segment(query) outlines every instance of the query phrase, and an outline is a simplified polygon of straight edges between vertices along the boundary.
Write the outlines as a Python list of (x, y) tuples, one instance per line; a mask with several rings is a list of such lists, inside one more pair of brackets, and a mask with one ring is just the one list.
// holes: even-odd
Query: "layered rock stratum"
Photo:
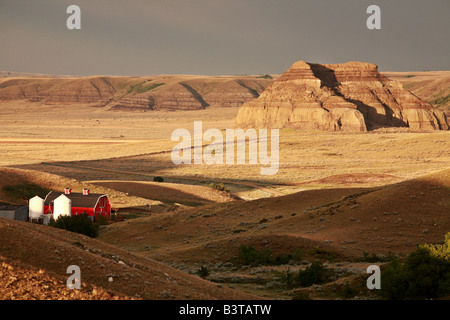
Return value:
[(244, 103), (252, 100), (259, 96), (267, 86), (271, 84), (273, 80), (255, 76), (220, 76), (216, 77), (183, 75), (165, 76), (160, 76), (150, 77), (122, 77), (102, 76), (71, 78), (39, 77), (10, 77), (0, 78), (0, 101), (18, 101), (62, 106), (79, 105), (86, 105), (96, 107), (108, 107), (115, 110), (194, 110), (204, 109), (211, 106), (232, 107), (238, 107)]
[(383, 74), (390, 78), (399, 82), (403, 85), (403, 87), (425, 101), (442, 111), (446, 113), (447, 117), (450, 117), (450, 71), (417, 71), (415, 72), (384, 72)]
[(269, 86), (258, 98), (246, 103), (241, 106), (236, 119), (236, 125), (240, 127), (249, 127), (260, 128), (264, 127), (277, 128), (289, 127), (307, 130), (320, 130), (362, 132), (383, 127), (408, 127), (414, 130), (449, 130), (446, 114), (404, 89), (400, 83), (389, 79), (378, 72), (378, 68), (375, 64), (360, 62), (349, 62), (341, 64), (316, 64), (299, 61), (291, 66), (286, 72)]

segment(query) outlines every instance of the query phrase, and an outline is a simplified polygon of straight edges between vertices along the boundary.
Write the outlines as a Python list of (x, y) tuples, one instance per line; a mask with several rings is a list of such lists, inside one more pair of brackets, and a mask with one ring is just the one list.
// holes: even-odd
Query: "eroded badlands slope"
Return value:
[(291, 127), (308, 130), (313, 129), (336, 131), (343, 131), (362, 132), (383, 127), (408, 127), (414, 130), (447, 130), (449, 126), (444, 113), (404, 89), (400, 83), (390, 80), (378, 72), (376, 64), (357, 62), (350, 62), (342, 64), (315, 64), (299, 61), (294, 64), (256, 99), (242, 105), (236, 119), (237, 126), (256, 127), (269, 127), (276, 128)]

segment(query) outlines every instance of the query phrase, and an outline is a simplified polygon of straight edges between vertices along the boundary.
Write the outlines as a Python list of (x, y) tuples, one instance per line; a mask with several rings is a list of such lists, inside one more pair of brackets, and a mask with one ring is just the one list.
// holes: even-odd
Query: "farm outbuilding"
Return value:
[(96, 194), (90, 193), (89, 189), (84, 189), (82, 193), (74, 193), (70, 188), (66, 188), (64, 193), (60, 193), (52, 191), (48, 193), (44, 200), (44, 215), (53, 214), (53, 218), (56, 220), (60, 215), (79, 215), (84, 213), (91, 217), (94, 221), (100, 216), (111, 218), (111, 206), (106, 194)]
[(41, 218), (41, 217), (44, 213), (44, 199), (38, 196), (35, 196), (28, 201), (29, 207), (29, 216), (30, 220), (37, 219)]
[(28, 221), (28, 208), (27, 206), (15, 205), (1, 205), (0, 208), (0, 217), (1, 217), (14, 220), (24, 221)]

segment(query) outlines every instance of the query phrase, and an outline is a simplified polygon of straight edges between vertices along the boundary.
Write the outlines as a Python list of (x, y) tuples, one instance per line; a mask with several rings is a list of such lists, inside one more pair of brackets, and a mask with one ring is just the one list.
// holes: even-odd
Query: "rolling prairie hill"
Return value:
[(411, 92), (420, 98), (426, 101), (446, 113), (447, 117), (450, 117), (450, 71), (424, 71), (422, 72), (385, 72), (384, 74), (388, 77), (401, 83), (405, 89)]
[[(205, 76), (199, 75), (160, 75), (136, 77), (130, 76), (101, 76), (81, 77), (23, 73), (0, 71), (0, 103), (22, 102), (24, 104), (37, 104), (43, 109), (47, 109), (53, 106), (79, 106), (104, 107), (109, 110), (201, 110), (211, 106), (238, 107), (244, 103), (259, 97), (263, 91), (281, 75), (260, 76), (254, 75)], [(450, 115), (449, 95), (450, 71), (431, 71), (415, 72), (380, 72), (385, 76), (402, 84), (403, 88)]]
[(364, 252), (380, 254), (397, 253), (404, 254), (415, 250), (417, 244), (439, 242), (450, 229), (450, 168), (426, 176), (389, 185), (372, 188), (353, 188), (308, 190), (284, 196), (260, 199), (251, 201), (239, 201), (207, 205), (202, 207), (136, 219), (108, 226), (98, 238), (106, 242), (113, 242), (124, 249), (135, 252), (139, 252), (160, 261), (186, 263), (206, 263), (231, 262), (237, 257), (241, 244), (251, 245), (259, 249), (269, 248), (275, 254), (293, 253), (297, 249), (305, 250), (313, 248), (317, 248), (328, 251), (345, 260), (361, 257)]
[(131, 181), (109, 180), (100, 180), (96, 181), (89, 181), (89, 183), (100, 186), (127, 193), (128, 194), (166, 203), (175, 203), (190, 206), (198, 206), (210, 203), (227, 202), (235, 200), (237, 197), (224, 191), (217, 190), (210, 187), (192, 185), (176, 183), (144, 181)]
[[(152, 299), (257, 299), (258, 297), (229, 288), (216, 285), (199, 277), (187, 274), (142, 256), (128, 252), (110, 244), (78, 234), (50, 227), (0, 218), (0, 275), (0, 298), (15, 299)], [(77, 293), (64, 288), (69, 275), (65, 272), (70, 265), (80, 266), (81, 273), (82, 289)]]
[[(4, 167), (0, 167), (0, 201), (21, 205), (26, 205), (28, 198), (24, 198), (23, 191), (28, 186), (30, 194), (28, 195), (30, 198), (36, 195), (43, 197), (51, 190), (63, 192), (64, 188), (68, 187), (72, 188), (74, 192), (80, 192), (85, 188), (89, 188), (94, 193), (100, 193), (107, 194), (110, 200), (115, 208), (138, 206), (156, 205), (161, 204), (161, 202), (126, 194), (126, 193), (88, 183), (84, 183), (74, 179), (67, 178), (54, 174), (32, 170)], [(5, 192), (4, 187), (11, 186), (13, 192), (9, 193)], [(37, 189), (37, 193), (32, 189)], [(17, 188), (17, 192), (13, 191)], [(32, 186), (30, 190), (30, 185)]]
[(246, 101), (256, 98), (273, 80), (259, 76), (208, 76), (186, 75), (157, 75), (150, 77), (135, 77), (101, 76), (62, 78), (54, 77), (10, 77), (0, 78), (0, 101), (8, 102), (13, 101), (21, 101), (25, 103), (39, 103), (44, 109), (50, 106), (80, 106), (103, 107), (114, 110), (171, 110), (175, 111), (188, 110), (201, 110), (210, 106), (237, 107)]

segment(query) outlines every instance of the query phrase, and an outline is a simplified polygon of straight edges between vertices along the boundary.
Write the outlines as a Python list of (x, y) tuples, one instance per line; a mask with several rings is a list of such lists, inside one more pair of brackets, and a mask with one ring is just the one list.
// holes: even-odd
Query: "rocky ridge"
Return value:
[(363, 132), (383, 127), (408, 127), (414, 130), (448, 130), (449, 126), (444, 113), (404, 89), (400, 83), (391, 80), (379, 73), (375, 64), (360, 62), (351, 62), (340, 64), (315, 64), (299, 61), (294, 64), (256, 99), (242, 105), (236, 119), (236, 124), (241, 127), (266, 127), (277, 128), (290, 127), (307, 130), (317, 130)]
[(114, 110), (200, 110), (211, 106), (232, 107), (238, 107), (244, 103), (256, 99), (273, 80), (254, 76), (224, 76), (218, 77), (196, 76), (166, 76), (144, 77), (122, 77), (96, 76), (94, 77), (66, 78), (36, 77), (7, 77), (0, 80), (0, 101), (20, 101), (60, 106), (85, 105), (96, 107), (108, 107)]

